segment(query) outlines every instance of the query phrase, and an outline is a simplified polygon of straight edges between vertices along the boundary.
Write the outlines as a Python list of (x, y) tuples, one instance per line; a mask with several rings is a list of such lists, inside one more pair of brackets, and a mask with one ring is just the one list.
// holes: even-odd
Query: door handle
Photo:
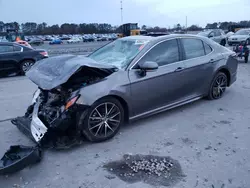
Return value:
[(179, 72), (183, 70), (185, 68), (181, 67), (178, 67), (175, 71), (175, 72)]
[(212, 59), (210, 59), (209, 63), (213, 63), (217, 60)]

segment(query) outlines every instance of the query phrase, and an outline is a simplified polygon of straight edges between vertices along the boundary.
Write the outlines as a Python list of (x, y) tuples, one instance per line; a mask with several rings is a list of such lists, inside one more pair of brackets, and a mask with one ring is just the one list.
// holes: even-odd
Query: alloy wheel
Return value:
[(217, 99), (221, 97), (225, 91), (227, 86), (227, 78), (223, 75), (219, 75), (221, 76), (218, 76), (214, 82), (212, 90), (212, 94), (214, 99)]
[(121, 117), (122, 115), (120, 109), (113, 103), (109, 102), (105, 102), (97, 106), (90, 114), (88, 121), (88, 128), (91, 134), (96, 137), (103, 138), (109, 137), (111, 135), (118, 129), (121, 122)]
[(23, 63), (22, 66), (22, 71), (25, 73), (30, 70), (34, 63), (29, 61), (27, 61)]

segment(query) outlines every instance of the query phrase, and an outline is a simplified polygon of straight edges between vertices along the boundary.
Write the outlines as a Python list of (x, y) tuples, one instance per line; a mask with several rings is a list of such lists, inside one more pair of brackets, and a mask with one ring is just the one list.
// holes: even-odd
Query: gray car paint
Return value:
[[(224, 68), (229, 71), (230, 77), (230, 81), (229, 85), (235, 81), (236, 77), (238, 61), (236, 59), (227, 57), (235, 53), (221, 46), (205, 37), (193, 35), (166, 35), (168, 36), (154, 37), (156, 38), (148, 37), (146, 38), (151, 41), (146, 46), (135, 58), (125, 70), (120, 70), (107, 77), (102, 81), (92, 85), (89, 85), (81, 89), (81, 96), (80, 100), (82, 104), (90, 106), (99, 99), (110, 95), (124, 101), (128, 105), (129, 118), (130, 120), (135, 119), (149, 115), (193, 101), (207, 95), (213, 78), (218, 71)], [(151, 72), (147, 72), (146, 76), (142, 77), (138, 75), (139, 69), (132, 69), (149, 50), (161, 42), (172, 39), (180, 39), (183, 38), (194, 38), (199, 39), (211, 46), (213, 50), (210, 54), (197, 58), (182, 61), (160, 67), (155, 71)], [(142, 39), (139, 35), (127, 38)], [(181, 71), (174, 71), (181, 66), (185, 68)], [(124, 38), (120, 40), (127, 40)]]

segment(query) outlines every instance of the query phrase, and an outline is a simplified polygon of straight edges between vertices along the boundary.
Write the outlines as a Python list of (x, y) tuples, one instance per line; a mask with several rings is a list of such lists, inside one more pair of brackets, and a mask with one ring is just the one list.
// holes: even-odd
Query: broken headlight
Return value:
[(79, 90), (76, 91), (71, 93), (71, 95), (67, 101), (65, 105), (65, 110), (67, 110), (77, 102), (80, 97)]
[(41, 89), (37, 89), (34, 93), (33, 95), (32, 104), (36, 103), (37, 99), (39, 96), (41, 91), (39, 90)]
[(78, 99), (80, 95), (78, 95), (74, 97), (67, 101), (66, 105), (65, 106), (65, 110), (67, 110), (72, 106), (75, 104)]

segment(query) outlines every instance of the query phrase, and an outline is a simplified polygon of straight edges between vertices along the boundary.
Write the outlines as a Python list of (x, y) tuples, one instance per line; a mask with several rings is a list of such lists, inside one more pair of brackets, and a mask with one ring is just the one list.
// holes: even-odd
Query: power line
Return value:
[(120, 1), (121, 5), (121, 9), (120, 7), (121, 11), (121, 24), (123, 24), (123, 1), (122, 0)]

